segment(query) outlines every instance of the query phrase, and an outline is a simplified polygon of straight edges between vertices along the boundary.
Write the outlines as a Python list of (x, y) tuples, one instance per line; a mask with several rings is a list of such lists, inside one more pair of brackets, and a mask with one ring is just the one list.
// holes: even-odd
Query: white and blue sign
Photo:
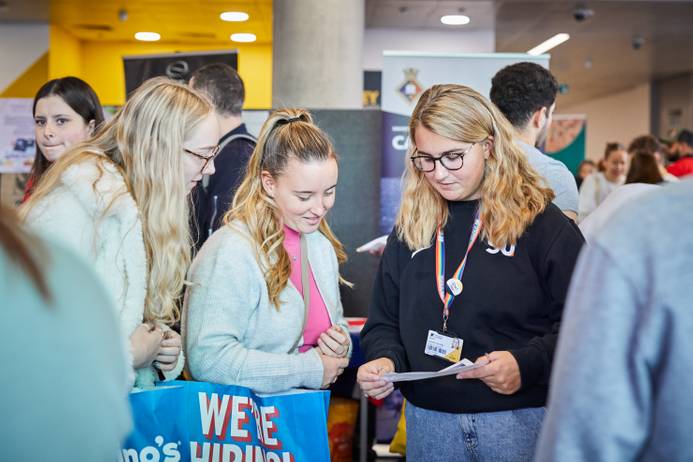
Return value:
[(117, 460), (121, 462), (273, 462), (326, 461), (330, 460), (326, 420), (329, 403), (329, 392), (300, 390), (270, 395), (259, 395), (244, 387), (219, 385), (202, 382), (180, 382), (169, 382), (159, 388), (132, 393), (130, 397), (133, 411), (134, 430), (123, 446)]

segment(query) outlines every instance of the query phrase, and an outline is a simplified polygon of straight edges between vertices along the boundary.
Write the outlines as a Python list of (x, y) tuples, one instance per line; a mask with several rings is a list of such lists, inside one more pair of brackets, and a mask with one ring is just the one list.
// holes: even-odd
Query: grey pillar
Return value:
[(363, 74), (362, 63), (364, 26), (364, 0), (273, 0), (273, 107), (298, 106), (312, 108), (356, 109), (362, 107)]

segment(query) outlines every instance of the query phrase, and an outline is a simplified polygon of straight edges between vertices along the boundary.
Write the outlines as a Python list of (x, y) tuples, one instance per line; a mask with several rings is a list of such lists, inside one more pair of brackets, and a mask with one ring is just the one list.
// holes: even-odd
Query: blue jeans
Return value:
[(407, 438), (406, 457), (409, 462), (428, 461), (491, 461), (495, 462), (510, 461), (531, 461), (544, 416), (545, 408), (526, 408), (507, 411), (480, 413), (458, 414), (446, 413), (419, 408), (407, 401), (405, 409)]

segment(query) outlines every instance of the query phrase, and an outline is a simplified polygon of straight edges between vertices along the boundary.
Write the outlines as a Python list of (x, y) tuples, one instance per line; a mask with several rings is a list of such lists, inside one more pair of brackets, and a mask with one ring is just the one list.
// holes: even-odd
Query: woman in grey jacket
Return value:
[(315, 126), (309, 113), (301, 110), (286, 109), (273, 112), (264, 125), (244, 178), (224, 219), (225, 225), (209, 238), (191, 265), (183, 319), (183, 333), (189, 370), (194, 379), (245, 386), (259, 392), (276, 392), (294, 388), (323, 388), (332, 384), (347, 365), (351, 346), (339, 294), (339, 263), (347, 259), (343, 248), (328, 226), (325, 216), (334, 203), (338, 171), (336, 154), (326, 135)]

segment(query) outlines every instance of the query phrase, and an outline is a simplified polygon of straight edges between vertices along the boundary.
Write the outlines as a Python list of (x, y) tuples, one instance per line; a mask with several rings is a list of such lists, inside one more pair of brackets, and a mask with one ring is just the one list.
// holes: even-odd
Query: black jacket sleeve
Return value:
[(552, 327), (549, 334), (532, 338), (525, 347), (515, 349), (510, 351), (518, 362), (521, 376), (521, 388), (524, 389), (535, 384), (548, 384), (565, 301), (571, 278), (579, 253), (585, 241), (577, 227), (566, 219), (566, 223), (556, 234), (553, 240), (549, 242), (539, 261), (538, 272), (548, 298), (548, 314)]
[(394, 231), (389, 238), (381, 260), (375, 283), (367, 321), (361, 333), (361, 345), (367, 361), (383, 357), (391, 359), (394, 363), (396, 372), (407, 372), (409, 368), (404, 347), (400, 338), (399, 319), (399, 294), (401, 253), (407, 253), (397, 238)]
[(211, 225), (214, 231), (222, 225), (223, 215), (229, 210), (235, 193), (243, 178), (248, 162), (253, 150), (253, 145), (245, 140), (233, 140), (222, 152), (215, 161), (215, 174), (211, 177), (206, 190), (207, 206), (209, 210), (206, 217), (208, 221), (207, 225)]

